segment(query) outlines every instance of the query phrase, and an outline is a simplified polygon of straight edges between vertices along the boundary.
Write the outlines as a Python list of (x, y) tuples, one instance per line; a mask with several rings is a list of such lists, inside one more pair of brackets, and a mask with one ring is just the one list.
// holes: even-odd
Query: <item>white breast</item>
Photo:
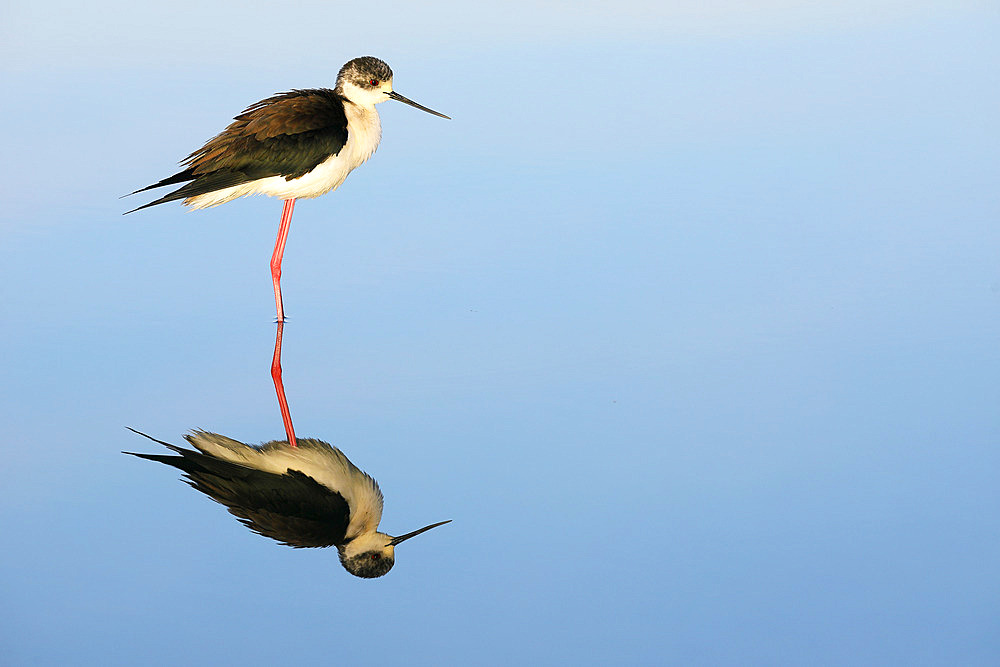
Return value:
[(317, 197), (337, 188), (343, 183), (349, 173), (369, 159), (377, 149), (381, 138), (381, 127), (380, 118), (374, 106), (364, 107), (347, 102), (345, 109), (348, 121), (348, 140), (339, 153), (332, 156), (301, 177), (290, 181), (280, 176), (265, 178), (186, 199), (184, 203), (192, 209), (206, 208), (227, 202), (239, 197), (257, 194), (263, 194), (283, 199)]

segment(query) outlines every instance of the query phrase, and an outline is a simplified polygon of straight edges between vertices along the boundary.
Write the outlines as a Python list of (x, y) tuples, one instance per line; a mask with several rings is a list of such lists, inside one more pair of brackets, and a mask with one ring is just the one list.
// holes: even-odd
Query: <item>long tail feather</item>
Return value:
[(161, 180), (151, 185), (142, 188), (123, 196), (130, 196), (142, 192), (178, 183), (194, 180), (196, 177), (192, 168), (188, 168), (171, 176)]
[(180, 188), (158, 199), (124, 213), (126, 215), (133, 212), (163, 203), (202, 195), (249, 182), (262, 177), (249, 174), (244, 171), (219, 171), (186, 178), (177, 178), (192, 171), (188, 170), (165, 180), (136, 192), (140, 192), (163, 185), (190, 180), (190, 181)]

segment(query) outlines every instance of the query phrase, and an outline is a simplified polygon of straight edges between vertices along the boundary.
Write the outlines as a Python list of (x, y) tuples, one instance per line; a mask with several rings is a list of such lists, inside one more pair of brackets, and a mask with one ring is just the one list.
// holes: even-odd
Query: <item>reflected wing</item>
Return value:
[(343, 543), (349, 521), (349, 507), (344, 497), (299, 471), (289, 470), (284, 474), (275, 474), (216, 459), (201, 453), (157, 441), (175, 451), (178, 456), (126, 453), (176, 467), (185, 473), (186, 481), (193, 487), (227, 507), (229, 511), (253, 531), (287, 545), (298, 548), (335, 546)]

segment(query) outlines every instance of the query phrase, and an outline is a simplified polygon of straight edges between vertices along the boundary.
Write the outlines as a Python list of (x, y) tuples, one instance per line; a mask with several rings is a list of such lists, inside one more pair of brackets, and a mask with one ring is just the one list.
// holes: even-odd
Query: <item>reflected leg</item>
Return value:
[(293, 427), (282, 381), (282, 370), (280, 360), (283, 329), (284, 323), (280, 318), (277, 323), (277, 331), (271, 369), (271, 373), (275, 388), (288, 442), (291, 447), (297, 447), (297, 442), (294, 433)]

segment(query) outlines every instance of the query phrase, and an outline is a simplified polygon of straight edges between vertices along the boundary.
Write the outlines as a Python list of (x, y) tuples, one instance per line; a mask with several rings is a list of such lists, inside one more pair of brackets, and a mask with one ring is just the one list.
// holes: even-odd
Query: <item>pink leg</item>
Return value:
[(291, 447), (297, 447), (297, 443), (283, 386), (282, 377), (282, 370), (280, 361), (283, 327), (284, 323), (280, 318), (277, 324), (277, 331), (274, 351), (271, 368), (271, 373), (275, 388), (287, 438), (287, 440)]
[(284, 201), (284, 205), (278, 233), (270, 264), (275, 297), (277, 316), (277, 320), (280, 324), (285, 320), (280, 287), (281, 265), (284, 249), (296, 200), (292, 198)]

